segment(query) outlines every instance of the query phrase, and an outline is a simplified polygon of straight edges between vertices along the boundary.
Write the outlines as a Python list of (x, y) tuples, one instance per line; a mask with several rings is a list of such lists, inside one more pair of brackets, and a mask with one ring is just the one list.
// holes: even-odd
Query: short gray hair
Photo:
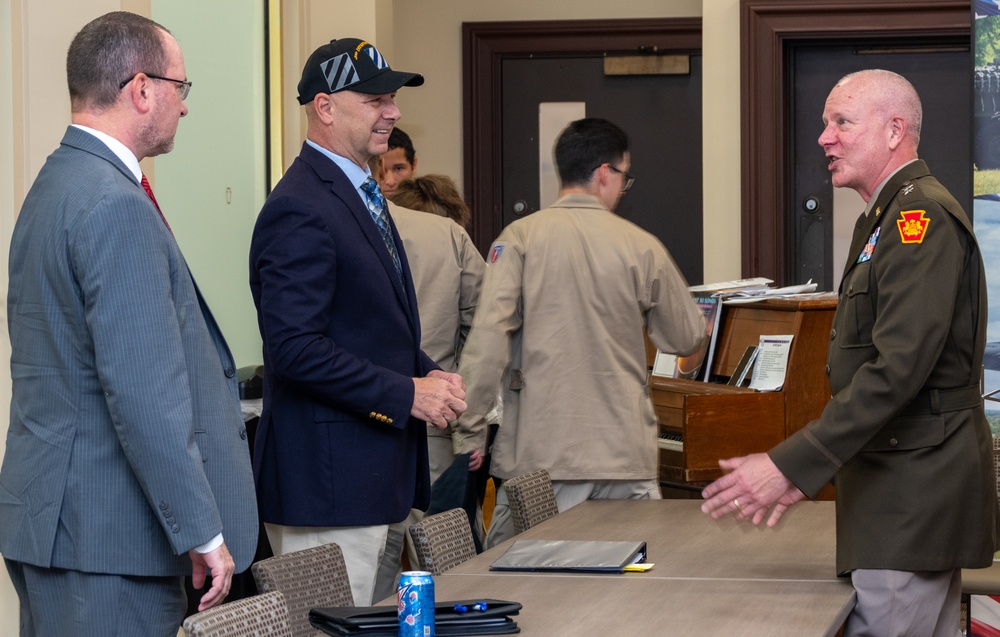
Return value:
[(67, 53), (67, 78), (73, 113), (86, 108), (106, 109), (117, 100), (121, 90), (120, 84), (141, 72), (156, 74), (165, 73), (167, 61), (160, 34), (170, 32), (154, 21), (130, 12), (117, 11), (103, 15), (84, 26), (74, 38)]

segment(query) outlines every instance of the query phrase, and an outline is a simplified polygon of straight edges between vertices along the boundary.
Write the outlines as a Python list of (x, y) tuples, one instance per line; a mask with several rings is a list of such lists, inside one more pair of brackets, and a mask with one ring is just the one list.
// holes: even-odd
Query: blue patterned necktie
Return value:
[(401, 282), (402, 278), (401, 265), (399, 257), (389, 224), (385, 199), (376, 181), (369, 176), (362, 186), (367, 196), (366, 201), (367, 207), (379, 230), (385, 244), (391, 256)]

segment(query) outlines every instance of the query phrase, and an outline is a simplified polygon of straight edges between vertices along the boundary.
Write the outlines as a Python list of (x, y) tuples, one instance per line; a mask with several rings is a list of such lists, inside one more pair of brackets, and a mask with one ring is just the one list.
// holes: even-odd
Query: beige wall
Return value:
[(739, 0), (706, 0), (704, 4), (703, 28), (703, 164), (704, 278), (706, 282), (732, 280), (741, 277), (741, 246), (740, 83), (740, 53)]
[[(304, 58), (315, 46), (335, 37), (359, 37), (374, 41), (396, 69), (422, 72), (428, 79), (424, 87), (400, 91), (399, 102), (404, 115), (402, 123), (420, 149), (422, 172), (442, 172), (462, 179), (461, 22), (468, 21), (593, 19), (703, 16), (703, 42), (705, 218), (705, 280), (731, 279), (740, 276), (739, 65), (739, 0), (632, 0), (627, 3), (610, 3), (605, 0), (579, 0), (569, 4), (552, 0), (495, 0), (489, 3), (464, 0), (275, 0), (293, 17), (285, 57), (285, 101), (291, 118), (299, 115), (294, 89)], [(55, 148), (69, 119), (69, 102), (64, 80), (65, 52), (73, 35), (85, 22), (109, 10), (125, 9), (159, 18), (173, 30), (167, 16), (176, 15), (172, 3), (198, 0), (0, 0), (0, 323), (0, 447), (6, 437), (10, 388), (5, 309), (7, 248), (14, 217), (24, 195), (48, 154)], [(259, 73), (258, 18), (232, 21), (227, 38), (255, 42), (239, 67), (212, 80), (222, 92), (207, 90), (209, 85), (196, 76), (191, 120), (182, 122), (178, 150), (161, 160), (155, 187), (183, 210), (171, 210), (172, 217), (180, 214), (179, 240), (190, 261), (197, 263), (199, 283), (210, 290), (246, 288), (242, 267), (212, 268), (210, 263), (223, 257), (245, 263), (245, 246), (228, 246), (226, 255), (219, 255), (213, 242), (198, 242), (200, 202), (217, 199), (220, 184), (211, 181), (184, 195), (187, 184), (178, 159), (189, 157), (194, 170), (200, 170), (198, 145), (224, 148), (236, 133), (195, 126), (196, 119), (216, 108), (237, 109), (248, 139), (227, 149), (245, 172), (262, 165), (263, 88), (249, 74)], [(258, 205), (254, 176), (238, 210), (225, 221), (205, 219), (206, 236), (228, 227), (246, 243)], [(252, 312), (246, 312), (245, 297), (238, 313), (225, 320), (240, 322), (224, 326), (235, 351), (250, 352), (260, 348)], [(178, 24), (178, 35), (188, 58), (189, 73), (212, 54), (215, 41), (194, 41), (212, 32)], [(6, 576), (0, 573), (0, 635), (16, 634), (17, 602)], [(285, 144), (295, 155), (301, 143), (302, 128), (296, 128)], [(233, 80), (236, 99), (226, 99), (225, 78)], [(240, 154), (256, 153), (248, 165)], [(208, 301), (218, 311), (216, 298)]]

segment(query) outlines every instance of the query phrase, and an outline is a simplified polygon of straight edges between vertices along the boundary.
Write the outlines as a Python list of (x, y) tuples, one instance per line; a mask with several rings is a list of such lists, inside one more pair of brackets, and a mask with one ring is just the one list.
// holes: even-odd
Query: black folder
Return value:
[(561, 571), (623, 573), (626, 566), (646, 562), (646, 542), (636, 541), (539, 540), (515, 540), (510, 548), (499, 558), (491, 564), (490, 569), (501, 571)]
[[(516, 615), (521, 609), (521, 603), (492, 599), (479, 599), (441, 602), (435, 603), (435, 634), (442, 637), (454, 637), (470, 635), (496, 635), (518, 633), (520, 629), (510, 615)], [(310, 624), (327, 635), (367, 637), (398, 637), (398, 610), (396, 606), (371, 606), (367, 607), (335, 607), (311, 609), (309, 615)], [(486, 604), (485, 610), (467, 610), (463, 612), (456, 610), (457, 605), (472, 609), (475, 604)]]

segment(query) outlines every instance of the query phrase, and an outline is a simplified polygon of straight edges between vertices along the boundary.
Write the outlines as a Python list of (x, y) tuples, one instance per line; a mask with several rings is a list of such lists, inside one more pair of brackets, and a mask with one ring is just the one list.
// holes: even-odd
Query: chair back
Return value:
[(309, 610), (318, 607), (354, 607), (354, 601), (342, 549), (335, 542), (323, 545), (270, 558), (254, 563), (251, 568), (258, 590), (262, 593), (277, 591), (283, 593), (288, 608), (289, 622), (293, 637), (322, 635), (309, 624)]
[(420, 569), (438, 575), (477, 555), (468, 516), (464, 509), (456, 508), (447, 511), (427, 516), (417, 523), (409, 527), (409, 533), (415, 547)]
[(503, 482), (502, 487), (506, 492), (510, 508), (512, 521), (516, 532), (520, 533), (559, 513), (550, 477), (546, 470), (537, 470), (510, 479)]
[(280, 637), (291, 637), (292, 633), (288, 622), (289, 617), (283, 594), (279, 592), (271, 592), (227, 603), (190, 616), (183, 621), (183, 629), (188, 637), (252, 637), (257, 636)]

